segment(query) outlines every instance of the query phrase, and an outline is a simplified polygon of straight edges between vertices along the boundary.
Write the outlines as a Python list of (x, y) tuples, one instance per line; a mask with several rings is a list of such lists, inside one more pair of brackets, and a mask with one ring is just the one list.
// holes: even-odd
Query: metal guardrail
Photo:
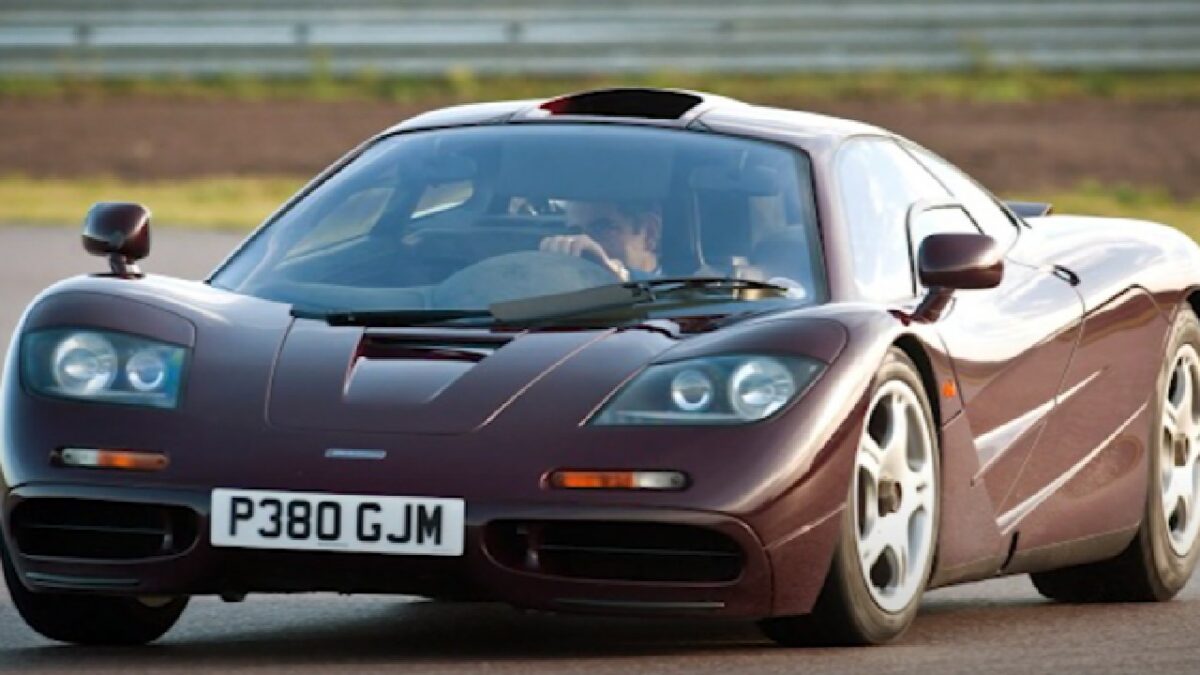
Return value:
[(573, 2), (569, 0), (411, 0), (403, 3), (380, 0), (208, 0), (0, 0), (0, 74), (97, 74), (120, 75), (244, 73), (298, 75), (314, 71), (438, 74), (457, 68), (476, 72), (555, 73), (686, 71), (851, 71), (889, 69), (963, 69), (983, 65), (1073, 69), (1179, 69), (1200, 67), (1200, 0), (904, 0), (792, 1), (766, 0), (670, 2), (666, 0)]

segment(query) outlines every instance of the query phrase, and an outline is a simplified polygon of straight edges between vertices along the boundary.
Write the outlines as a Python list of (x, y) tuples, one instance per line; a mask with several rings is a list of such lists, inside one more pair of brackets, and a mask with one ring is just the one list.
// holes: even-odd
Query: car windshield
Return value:
[[(731, 279), (760, 281), (784, 287), (787, 303), (813, 302), (825, 295), (809, 160), (802, 152), (772, 143), (698, 132), (615, 125), (528, 124), (484, 126), (404, 133), (382, 138), (294, 203), (239, 250), (210, 281), (219, 288), (291, 304), (308, 312), (428, 312), (432, 317), (459, 310), (483, 311), (496, 304), (657, 279)], [(732, 293), (746, 284), (730, 284), (730, 301), (747, 302), (766, 296)]]

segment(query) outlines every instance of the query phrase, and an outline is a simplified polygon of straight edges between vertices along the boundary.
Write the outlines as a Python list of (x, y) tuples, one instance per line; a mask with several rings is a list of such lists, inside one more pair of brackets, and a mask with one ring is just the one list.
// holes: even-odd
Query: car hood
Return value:
[(192, 348), (181, 406), (176, 415), (207, 420), (218, 410), (222, 428), (251, 432), (264, 424), (281, 429), (354, 433), (427, 434), (466, 434), (486, 428), (497, 434), (523, 433), (532, 425), (542, 435), (575, 430), (625, 382), (649, 363), (733, 353), (796, 353), (830, 363), (847, 343), (848, 333), (836, 307), (828, 305), (735, 314), (688, 315), (609, 327), (556, 326), (521, 331), (496, 328), (433, 327), (371, 328), (329, 325), (326, 321), (291, 316), (288, 305), (224, 291), (204, 284), (151, 276), (134, 281), (102, 277), (76, 277), (59, 283), (39, 295), (23, 319), (21, 331), (60, 326), (88, 326), (136, 334)]
[(544, 416), (574, 416), (576, 422), (586, 417), (605, 396), (649, 361), (679, 341), (666, 331), (643, 327), (584, 330), (554, 330), (507, 333), (457, 329), (371, 329), (330, 326), (321, 321), (297, 320), (287, 333), (274, 368), (267, 411), (271, 425), (299, 429), (339, 429), (369, 432), (444, 434), (466, 433), (482, 428), (523, 397), (545, 398)]

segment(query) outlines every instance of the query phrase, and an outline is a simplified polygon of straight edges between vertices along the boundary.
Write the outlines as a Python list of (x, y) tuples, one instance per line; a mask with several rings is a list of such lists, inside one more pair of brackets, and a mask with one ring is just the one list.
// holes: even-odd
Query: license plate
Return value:
[(215, 489), (212, 494), (210, 539), (213, 546), (262, 549), (321, 550), (406, 555), (459, 556), (463, 554), (465, 503), (462, 499), (411, 497), (336, 495), (332, 494), (230, 489)]

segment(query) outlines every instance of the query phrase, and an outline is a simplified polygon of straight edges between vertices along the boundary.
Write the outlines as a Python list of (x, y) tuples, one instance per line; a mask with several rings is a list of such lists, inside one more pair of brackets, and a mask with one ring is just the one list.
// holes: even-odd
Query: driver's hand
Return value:
[(546, 237), (540, 242), (539, 250), (570, 255), (577, 257), (587, 257), (604, 266), (623, 281), (629, 281), (629, 272), (621, 261), (608, 256), (602, 246), (585, 233), (578, 235), (563, 235)]

